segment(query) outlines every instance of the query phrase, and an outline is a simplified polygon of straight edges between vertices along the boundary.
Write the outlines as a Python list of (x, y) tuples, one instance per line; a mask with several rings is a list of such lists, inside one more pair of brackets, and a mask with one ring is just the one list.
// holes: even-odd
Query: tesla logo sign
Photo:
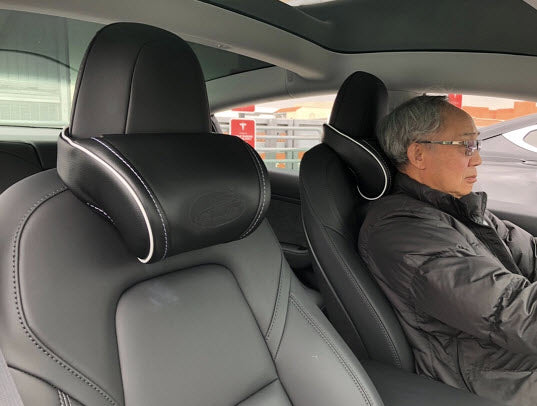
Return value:
[(240, 137), (244, 141), (250, 145), (255, 148), (255, 139), (256, 127), (255, 120), (249, 119), (230, 119), (230, 134)]

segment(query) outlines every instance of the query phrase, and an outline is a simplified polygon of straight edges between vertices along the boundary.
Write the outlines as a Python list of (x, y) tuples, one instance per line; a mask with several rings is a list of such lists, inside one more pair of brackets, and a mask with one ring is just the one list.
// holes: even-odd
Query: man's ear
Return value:
[(421, 170), (425, 169), (424, 148), (423, 144), (413, 143), (408, 147), (407, 152), (408, 164), (416, 168), (417, 169)]

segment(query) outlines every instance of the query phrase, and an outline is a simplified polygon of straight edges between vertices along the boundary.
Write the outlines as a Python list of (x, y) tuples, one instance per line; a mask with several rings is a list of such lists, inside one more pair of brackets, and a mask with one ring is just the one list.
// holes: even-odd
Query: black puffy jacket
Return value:
[(536, 260), (537, 250), (535, 237), (513, 224), (499, 219), (486, 209), (486, 193), (473, 193), (458, 199), (419, 183), (402, 174), (397, 174), (394, 192), (374, 203), (368, 213), (360, 232), (359, 245), (360, 252), (378, 282), (392, 304), (413, 349), (418, 372), (456, 387), (465, 388), (479, 395), (512, 405), (537, 406), (537, 305)]

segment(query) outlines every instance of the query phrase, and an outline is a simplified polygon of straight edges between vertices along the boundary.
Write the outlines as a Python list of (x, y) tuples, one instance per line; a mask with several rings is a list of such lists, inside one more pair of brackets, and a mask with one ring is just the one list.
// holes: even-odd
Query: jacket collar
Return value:
[(458, 199), (449, 194), (436, 190), (416, 181), (403, 173), (398, 172), (395, 178), (393, 193), (404, 193), (416, 199), (429, 204), (451, 215), (460, 220), (467, 221), (469, 220), (482, 225), (486, 208), (487, 196), (485, 192), (473, 192)]

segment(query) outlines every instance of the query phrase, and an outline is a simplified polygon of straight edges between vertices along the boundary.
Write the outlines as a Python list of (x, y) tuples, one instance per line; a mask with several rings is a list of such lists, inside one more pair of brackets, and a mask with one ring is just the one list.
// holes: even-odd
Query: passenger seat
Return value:
[(306, 406), (347, 405), (381, 406), (383, 402), (357, 359), (302, 288), (283, 257), (280, 247), (265, 217), (270, 199), (270, 187), (266, 169), (256, 152), (238, 138), (210, 133), (207, 97), (200, 65), (188, 45), (171, 33), (146, 25), (122, 23), (104, 27), (91, 43), (80, 70), (71, 122), (58, 141), (58, 167), (23, 180), (0, 196), (0, 344), (25, 405), (119, 406), (176, 405)]

